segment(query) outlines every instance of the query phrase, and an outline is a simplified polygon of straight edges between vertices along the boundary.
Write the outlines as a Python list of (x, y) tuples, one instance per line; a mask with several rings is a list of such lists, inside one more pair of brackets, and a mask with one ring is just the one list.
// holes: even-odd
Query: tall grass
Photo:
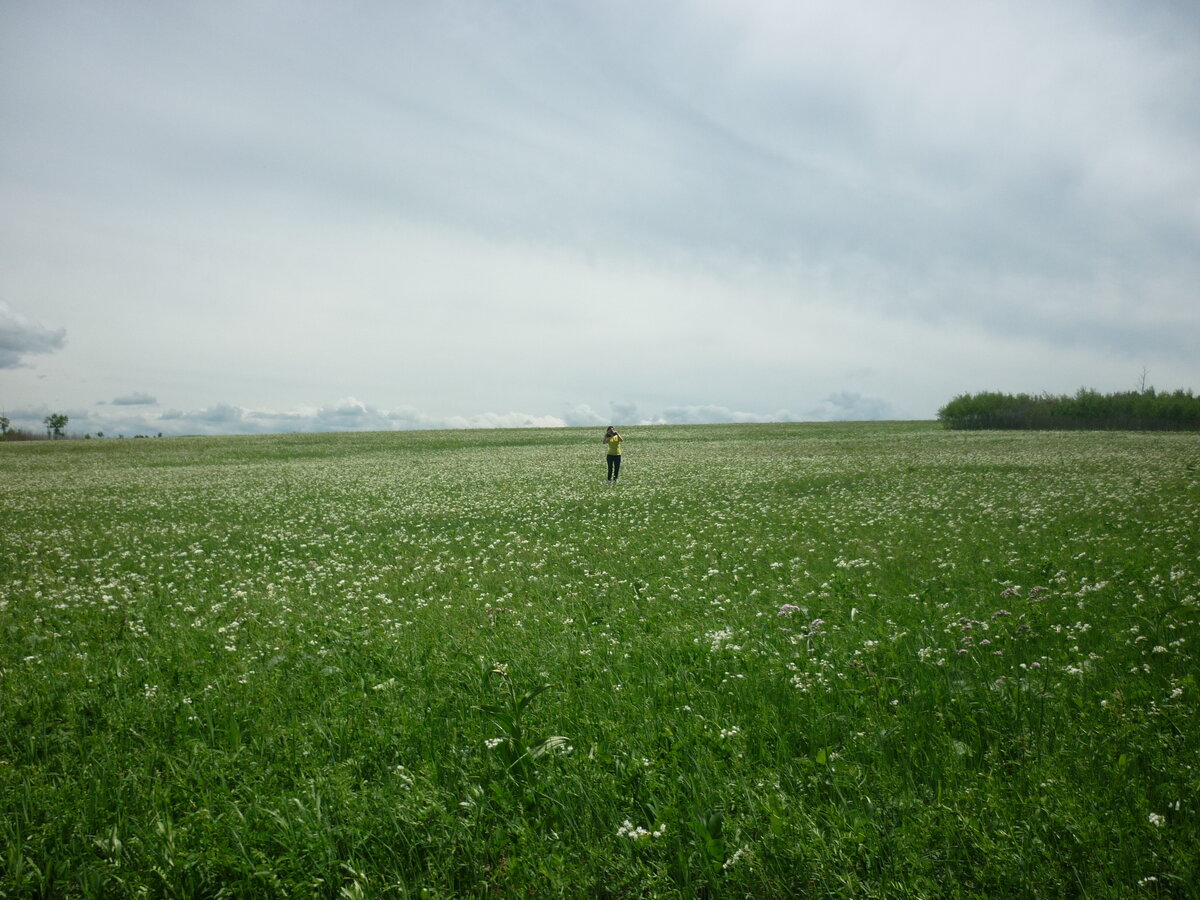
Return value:
[(602, 445), (590, 430), (443, 432), (5, 445), (0, 451), (0, 697), (0, 896), (633, 897), (1196, 897), (1200, 774), (1196, 670), (1200, 568), (1200, 446), (1186, 434), (948, 433), (932, 423), (627, 429), (622, 484), (606, 487)]

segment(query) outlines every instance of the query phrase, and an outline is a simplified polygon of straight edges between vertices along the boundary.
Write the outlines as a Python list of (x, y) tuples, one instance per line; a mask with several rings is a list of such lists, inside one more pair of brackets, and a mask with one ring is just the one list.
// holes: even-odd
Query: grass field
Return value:
[(947, 432), (930, 423), (628, 428), (621, 484), (606, 486), (599, 430), (441, 432), (0, 444), (0, 897), (1198, 897), (1200, 880), (1200, 441), (1188, 434)]

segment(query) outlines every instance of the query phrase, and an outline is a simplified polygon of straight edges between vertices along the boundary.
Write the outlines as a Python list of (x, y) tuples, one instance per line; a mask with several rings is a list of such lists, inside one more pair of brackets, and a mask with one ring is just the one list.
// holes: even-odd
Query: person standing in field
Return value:
[(607, 460), (608, 482), (614, 483), (618, 480), (622, 456), (622, 437), (610, 424), (605, 434), (603, 440), (607, 447)]

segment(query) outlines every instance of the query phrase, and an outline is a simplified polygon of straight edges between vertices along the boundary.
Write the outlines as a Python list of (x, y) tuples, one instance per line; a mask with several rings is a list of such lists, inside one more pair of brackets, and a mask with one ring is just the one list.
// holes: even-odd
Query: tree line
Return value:
[[(62, 439), (66, 437), (66, 427), (70, 419), (66, 414), (58, 413), (53, 413), (45, 417), (43, 421), (48, 439)], [(0, 414), (0, 440), (34, 440), (38, 437), (31, 432), (18, 428), (12, 428), (10, 418)]]
[[(0, 441), (30, 441), (43, 440), (40, 434), (18, 427), (12, 427), (11, 419), (0, 413)], [(63, 413), (53, 413), (46, 416), (42, 421), (46, 431), (44, 440), (60, 440), (69, 438), (66, 429), (69, 422), (69, 416)], [(102, 431), (97, 431), (94, 435), (90, 433), (74, 436), (78, 438), (89, 439), (93, 437), (102, 439), (106, 434)], [(135, 434), (133, 438), (149, 438), (149, 434)], [(156, 436), (161, 439), (164, 433), (158, 432)], [(125, 434), (118, 434), (117, 438), (124, 438)]]
[(1105, 394), (1089, 389), (1080, 389), (1074, 396), (1043, 393), (1038, 395), (985, 392), (957, 396), (938, 411), (938, 420), (950, 429), (1135, 430), (1185, 430), (1200, 429), (1200, 399), (1189, 390), (1160, 392), (1151, 387), (1142, 390)]

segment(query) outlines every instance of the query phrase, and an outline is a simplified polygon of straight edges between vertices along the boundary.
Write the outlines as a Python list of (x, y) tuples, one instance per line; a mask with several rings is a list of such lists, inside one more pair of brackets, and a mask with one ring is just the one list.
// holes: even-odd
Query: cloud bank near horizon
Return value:
[[(770, 414), (741, 411), (715, 405), (669, 407), (658, 412), (643, 412), (633, 403), (613, 403), (607, 416), (584, 404), (557, 414), (536, 414), (524, 412), (486, 412), (470, 415), (433, 415), (411, 407), (380, 409), (350, 396), (325, 406), (287, 411), (254, 410), (223, 402), (190, 411), (170, 408), (146, 412), (113, 411), (111, 406), (156, 406), (156, 401), (147, 394), (137, 393), (124, 404), (101, 404), (104, 408), (65, 410), (69, 418), (68, 432), (73, 435), (102, 434), (106, 436), (164, 435), (169, 436), (373, 431), (601, 427), (612, 423), (624, 427), (640, 426), (826, 421), (878, 420), (889, 418), (890, 407), (884, 401), (847, 392), (829, 397), (802, 416), (783, 409)], [(11, 427), (39, 432), (48, 413), (65, 411), (41, 407), (11, 410)]]

